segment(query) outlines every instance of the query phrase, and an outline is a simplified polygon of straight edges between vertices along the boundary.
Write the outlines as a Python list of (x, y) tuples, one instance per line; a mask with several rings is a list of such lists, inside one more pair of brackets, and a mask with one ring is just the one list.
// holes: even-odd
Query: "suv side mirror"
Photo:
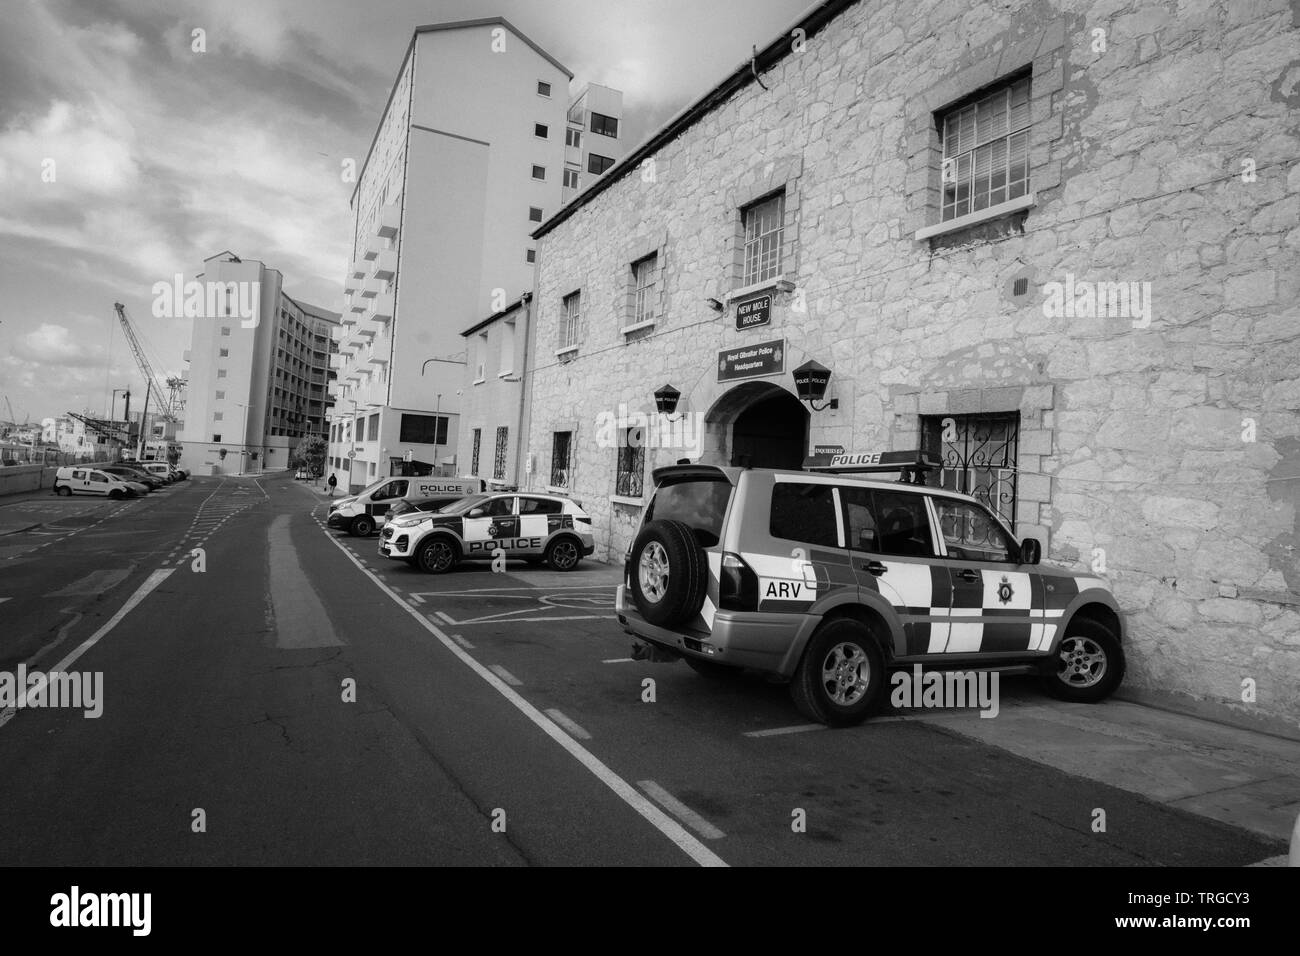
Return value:
[(1040, 563), (1041, 557), (1041, 543), (1036, 539), (1031, 537), (1027, 537), (1020, 544), (1020, 564), (1036, 565)]

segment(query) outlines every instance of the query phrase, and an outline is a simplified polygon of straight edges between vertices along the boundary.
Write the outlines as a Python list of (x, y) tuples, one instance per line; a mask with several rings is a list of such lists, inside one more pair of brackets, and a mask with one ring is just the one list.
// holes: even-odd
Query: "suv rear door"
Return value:
[(518, 499), (519, 524), (517, 530), (522, 543), (515, 553), (531, 556), (539, 556), (544, 552), (550, 535), (562, 527), (572, 527), (572, 516), (563, 514), (564, 504), (560, 500), (521, 495)]

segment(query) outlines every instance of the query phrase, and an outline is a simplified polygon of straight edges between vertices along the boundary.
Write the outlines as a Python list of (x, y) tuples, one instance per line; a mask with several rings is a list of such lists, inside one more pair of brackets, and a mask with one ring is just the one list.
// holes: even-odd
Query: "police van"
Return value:
[(403, 499), (423, 499), (444, 496), (452, 500), (483, 491), (485, 484), (481, 478), (420, 477), (391, 477), (382, 479), (355, 495), (344, 497), (330, 504), (327, 527), (362, 537), (368, 536), (384, 524), (384, 516), (392, 505)]
[[(1040, 563), (1041, 545), (1033, 537), (1019, 541), (983, 501), (925, 483), (925, 474), (939, 467), (917, 451), (810, 457), (803, 471), (679, 464), (654, 470), (655, 487), (626, 558), (624, 581), (617, 591), (616, 614), (625, 631), (639, 639), (634, 655), (660, 661), (680, 659), (707, 677), (753, 669), (789, 684), (794, 703), (807, 718), (833, 725), (848, 725), (865, 719), (887, 697), (887, 670), (918, 666), (933, 670), (989, 670), (1040, 675), (1048, 692), (1067, 701), (1092, 702), (1108, 696), (1119, 685), (1125, 669), (1123, 616), (1107, 583), (1095, 575)], [(901, 472), (901, 481), (874, 480), (867, 474)]]

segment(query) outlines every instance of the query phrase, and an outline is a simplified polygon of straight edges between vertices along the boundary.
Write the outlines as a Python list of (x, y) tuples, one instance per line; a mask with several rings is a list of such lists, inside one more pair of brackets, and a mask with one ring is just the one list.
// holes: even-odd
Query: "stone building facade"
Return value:
[[(657, 466), (685, 457), (726, 464), (786, 465), (822, 444), (869, 451), (926, 447), (944, 458), (943, 483), (981, 495), (1022, 534), (1040, 538), (1046, 559), (1105, 572), (1128, 618), (1131, 692), (1294, 730), (1300, 726), (1300, 243), (1299, 12), (1284, 0), (1083, 3), (834, 0), (817, 7), (541, 226), (527, 434), (537, 487), (559, 445), (568, 449), (567, 487), (595, 517), (599, 556), (622, 561)], [(668, 383), (682, 393), (668, 446), (617, 447), (641, 415), (659, 437), (653, 392)], [(830, 369), (827, 405), (799, 403), (790, 371), (811, 358)]]

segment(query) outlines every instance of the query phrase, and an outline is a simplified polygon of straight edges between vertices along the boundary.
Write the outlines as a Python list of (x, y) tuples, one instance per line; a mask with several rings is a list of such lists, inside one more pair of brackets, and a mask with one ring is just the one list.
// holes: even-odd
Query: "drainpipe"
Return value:
[[(532, 328), (531, 313), (532, 292), (526, 292), (520, 297), (523, 304), (524, 320), (526, 324), (521, 362), (519, 411), (516, 441), (516, 487), (520, 485), (518, 472), (523, 465), (523, 457), (527, 452), (526, 429), (530, 424), (530, 416), (527, 408), (529, 392), (528, 366), (530, 349), (529, 344), (533, 332)], [(536, 473), (535, 469), (533, 475), (528, 475), (525, 470), (526, 482), (525, 490), (532, 491), (532, 480)]]

